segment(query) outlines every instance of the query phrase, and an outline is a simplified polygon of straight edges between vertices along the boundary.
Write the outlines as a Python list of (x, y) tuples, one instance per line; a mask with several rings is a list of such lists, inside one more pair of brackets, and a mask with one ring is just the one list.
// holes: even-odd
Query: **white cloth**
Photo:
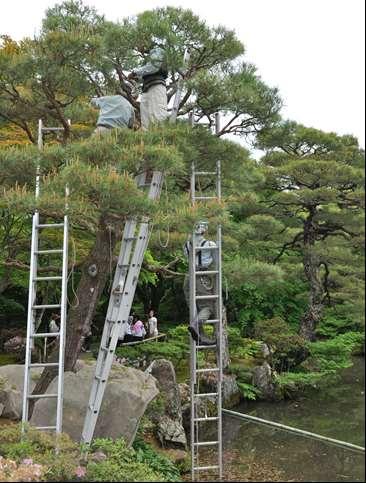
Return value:
[(150, 337), (159, 335), (158, 334), (157, 323), (157, 318), (154, 316), (153, 316), (148, 319), (148, 321), (149, 333)]
[(121, 325), (119, 334), (118, 339), (123, 341), (126, 334), (131, 334), (131, 330), (130, 325), (128, 322), (123, 321)]
[(168, 114), (167, 107), (167, 98), (166, 87), (163, 85), (154, 85), (148, 89), (148, 91), (141, 94), (140, 110), (141, 118), (141, 124), (143, 129), (146, 130), (148, 129), (150, 124), (163, 121), (167, 118)]

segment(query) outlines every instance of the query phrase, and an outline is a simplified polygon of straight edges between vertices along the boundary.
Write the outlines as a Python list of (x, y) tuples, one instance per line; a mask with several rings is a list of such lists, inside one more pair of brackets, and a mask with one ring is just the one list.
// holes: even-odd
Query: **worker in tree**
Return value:
[(139, 46), (139, 51), (146, 56), (146, 63), (140, 67), (132, 70), (128, 77), (131, 80), (139, 80), (142, 84), (142, 92), (140, 104), (141, 125), (144, 130), (148, 129), (151, 123), (163, 121), (167, 118), (167, 103), (166, 80), (168, 73), (164, 49), (152, 43), (147, 46), (143, 45)]
[(104, 135), (110, 132), (114, 128), (128, 128), (132, 129), (134, 125), (135, 115), (133, 105), (123, 96), (118, 94), (116, 95), (97, 97), (93, 97), (91, 101), (92, 105), (99, 108), (100, 110), (99, 116), (97, 122), (97, 126), (93, 134), (94, 135)]
[[(208, 223), (205, 221), (198, 221), (195, 226), (195, 245), (201, 249), (196, 251), (195, 261), (196, 267), (196, 271), (201, 271), (214, 270), (216, 265), (213, 250), (207, 248), (216, 246), (216, 242), (205, 239), (204, 235), (208, 229)], [(202, 345), (214, 345), (216, 341), (206, 336), (203, 331), (203, 324), (211, 317), (216, 315), (216, 305), (214, 300), (199, 300), (197, 303), (197, 315), (195, 319), (191, 321), (188, 329), (193, 339), (198, 343)], [(201, 275), (196, 277), (196, 295), (213, 295), (215, 292), (215, 275)], [(187, 305), (190, 306), (190, 278), (187, 274), (184, 281), (184, 292)], [(192, 249), (192, 239), (190, 237), (184, 246), (184, 252), (187, 259)]]

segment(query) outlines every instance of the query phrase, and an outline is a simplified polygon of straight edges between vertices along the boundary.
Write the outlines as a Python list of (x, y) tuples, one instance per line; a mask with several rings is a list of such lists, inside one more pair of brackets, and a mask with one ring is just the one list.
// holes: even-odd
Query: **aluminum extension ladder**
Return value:
[[(41, 223), (38, 210), (33, 214), (32, 227), (28, 305), (26, 346), (24, 380), (22, 420), (22, 429), (24, 433), (29, 417), (29, 401), (33, 399), (48, 398), (57, 399), (56, 422), (50, 422), (48, 426), (36, 427), (41, 430), (55, 430), (57, 434), (62, 432), (63, 395), (64, 357), (65, 346), (67, 305), (68, 252), (68, 227), (67, 204), (68, 189), (66, 186), (65, 195), (65, 214), (62, 223)], [(47, 340), (48, 337), (55, 337), (55, 333), (46, 332), (42, 333), (37, 332), (36, 321), (36, 311), (50, 309), (60, 312), (60, 324), (58, 336), (56, 340), (59, 348), (58, 362), (32, 362), (32, 351), (36, 338)], [(30, 394), (31, 368), (58, 367), (58, 378), (57, 393)], [(56, 304), (37, 304), (37, 288), (39, 283), (47, 283), (51, 281), (59, 281), (61, 288), (60, 302)], [(48, 276), (38, 276), (39, 257), (51, 255), (60, 255), (61, 259), (60, 264), (61, 274)], [(63, 229), (63, 238), (62, 247), (54, 249), (42, 249), (42, 231)], [(38, 148), (43, 150), (43, 134), (48, 132), (63, 131), (64, 128), (43, 126), (42, 120), (39, 120), (38, 131)], [(40, 196), (40, 170), (38, 166), (36, 178), (36, 199)]]
[[(93, 381), (82, 434), (82, 441), (89, 444), (92, 440), (113, 360), (122, 324), (127, 324), (141, 268), (151, 232), (151, 222), (146, 218), (139, 222), (134, 219), (127, 220), (124, 229), (122, 241), (113, 282), (111, 294), (102, 337)], [(151, 180), (147, 179), (149, 175), (146, 171), (138, 176), (136, 180), (138, 187), (149, 186), (148, 197), (152, 200), (158, 199), (162, 190), (163, 176), (162, 172), (154, 171)]]
[[(223, 345), (222, 322), (223, 305), (222, 298), (222, 265), (221, 261), (222, 231), (220, 223), (216, 230), (216, 246), (200, 248), (196, 247), (194, 231), (192, 237), (192, 248), (189, 259), (190, 293), (190, 320), (193, 321), (197, 315), (197, 300), (211, 299), (215, 307), (213, 318), (206, 321), (207, 325), (213, 325), (216, 338), (216, 343), (212, 345), (200, 345), (191, 338), (190, 349), (190, 366), (191, 378), (190, 383), (191, 405), (191, 471), (192, 481), (197, 481), (201, 472), (215, 472), (221, 481), (223, 474), (222, 439), (222, 349)], [(204, 171), (198, 172), (192, 164), (191, 187), (191, 198), (193, 206), (198, 202), (205, 202), (213, 199), (221, 200), (221, 169), (220, 162), (217, 162), (216, 171), (208, 172)], [(215, 265), (210, 271), (196, 271), (196, 255), (199, 250), (213, 250)], [(216, 191), (215, 196), (205, 196), (200, 192), (196, 192), (197, 179), (203, 177), (216, 178)], [(215, 281), (212, 295), (196, 295), (196, 281), (198, 276), (211, 276)], [(216, 390), (212, 392), (201, 392), (200, 385), (200, 378), (206, 374), (216, 374)], [(215, 367), (200, 367), (198, 360), (200, 351), (211, 351), (215, 354)], [(208, 464), (206, 455), (204, 464), (200, 464), (200, 451), (209, 447), (214, 448), (217, 458), (217, 464)], [(216, 401), (216, 414), (208, 416), (200, 411), (200, 401), (206, 400)], [(203, 429), (207, 431), (209, 429), (213, 430), (216, 436), (212, 440), (200, 441), (200, 434)], [(219, 116), (217, 113), (215, 124), (216, 134), (219, 129)]]

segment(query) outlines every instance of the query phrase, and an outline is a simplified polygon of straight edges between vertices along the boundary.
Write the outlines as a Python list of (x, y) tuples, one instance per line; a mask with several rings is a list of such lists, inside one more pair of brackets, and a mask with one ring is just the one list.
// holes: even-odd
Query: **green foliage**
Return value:
[[(72, 442), (68, 436), (63, 434), (59, 436), (58, 443), (59, 453), (55, 456), (56, 442), (54, 435), (38, 431), (30, 427), (22, 440), (20, 425), (8, 425), (0, 429), (0, 455), (13, 460), (18, 463), (25, 459), (30, 460), (34, 463), (42, 466), (42, 481), (76, 481), (79, 470), (84, 476), (85, 481), (180, 481), (178, 469), (166, 458), (158, 454), (148, 445), (141, 441), (136, 442), (135, 448), (128, 448), (123, 439), (118, 439), (114, 441), (110, 439), (94, 439), (86, 455), (84, 447)], [(102, 453), (102, 459), (98, 458)]]
[(186, 358), (189, 351), (189, 340), (186, 326), (178, 326), (169, 330), (167, 334), (167, 341), (157, 341), (147, 342), (134, 346), (130, 346), (124, 347), (123, 344), (117, 348), (116, 353), (118, 357), (127, 359), (130, 362), (141, 359), (145, 359), (148, 363), (157, 358), (162, 358), (170, 360), (174, 366), (178, 367), (181, 361)]
[(10, 298), (8, 298), (2, 295), (0, 295), (0, 312), (2, 316), (11, 316), (11, 317), (25, 314), (25, 307), (21, 304), (17, 302), (17, 301)]
[(0, 431), (0, 454), (8, 458), (13, 459), (18, 462), (26, 458), (30, 458), (36, 463), (46, 467), (46, 475), (47, 481), (65, 481), (74, 479), (75, 475), (75, 471), (78, 465), (79, 452), (77, 444), (73, 442), (67, 435), (63, 434), (59, 437), (59, 455), (55, 459), (56, 440), (53, 434), (38, 431), (30, 427), (22, 440), (21, 435), (21, 424), (5, 426)]
[(352, 332), (347, 332), (347, 333), (339, 335), (332, 339), (324, 341), (319, 341), (309, 344), (310, 354), (313, 361), (317, 366), (319, 371), (337, 372), (340, 369), (349, 367), (352, 365), (351, 356), (356, 350), (357, 353), (364, 344), (365, 340), (364, 333)]
[(269, 346), (271, 353), (271, 361), (276, 370), (280, 372), (287, 371), (294, 368), (307, 358), (309, 354), (308, 344), (304, 338), (293, 332), (287, 323), (282, 319), (278, 317), (255, 322), (255, 336), (265, 342)]
[(282, 318), (288, 322), (294, 328), (298, 327), (299, 320), (306, 306), (306, 301), (304, 295), (306, 289), (304, 283), (293, 280), (283, 281), (276, 280), (269, 283), (259, 283), (248, 282), (232, 287), (230, 291), (230, 297), (228, 303), (228, 309), (233, 312), (243, 335), (249, 336), (253, 335), (255, 325), (257, 321), (278, 317)]
[(87, 465), (87, 475), (88, 481), (180, 481), (178, 471), (168, 459), (156, 454), (146, 443), (136, 443), (136, 448), (128, 448), (123, 440), (119, 439), (114, 441), (110, 439), (95, 439), (92, 444), (92, 451), (104, 453), (107, 457), (105, 460), (96, 462), (91, 461)]
[(151, 446), (150, 446), (141, 439), (135, 439), (133, 446), (136, 452), (137, 461), (138, 461), (147, 465), (153, 470), (162, 475), (163, 475), (166, 481), (181, 481), (179, 470), (177, 468), (168, 458), (155, 452)]
[(259, 393), (259, 390), (253, 386), (254, 385), (248, 383), (238, 382), (237, 384), (244, 398), (244, 399), (251, 400), (256, 400)]

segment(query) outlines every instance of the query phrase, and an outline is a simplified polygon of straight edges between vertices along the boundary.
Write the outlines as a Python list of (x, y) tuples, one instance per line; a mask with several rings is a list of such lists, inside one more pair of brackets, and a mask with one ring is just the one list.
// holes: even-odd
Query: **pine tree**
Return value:
[[(309, 298), (308, 307), (301, 321), (300, 332), (306, 339), (314, 340), (316, 328), (322, 316), (324, 306), (331, 303), (332, 291), (336, 293), (339, 288), (339, 275), (341, 259), (348, 258), (358, 265), (361, 254), (358, 248), (360, 239), (363, 235), (364, 163), (364, 154), (353, 136), (340, 136), (311, 128), (307, 128), (294, 122), (285, 121), (270, 130), (264, 130), (259, 136), (258, 146), (269, 151), (261, 161), (266, 168), (266, 203), (274, 217), (284, 225), (282, 246), (273, 260), (276, 262), (292, 251), (301, 254), (305, 278), (309, 285)], [(350, 267), (348, 273), (354, 272), (354, 268)], [(339, 252), (333, 247), (336, 242)]]

